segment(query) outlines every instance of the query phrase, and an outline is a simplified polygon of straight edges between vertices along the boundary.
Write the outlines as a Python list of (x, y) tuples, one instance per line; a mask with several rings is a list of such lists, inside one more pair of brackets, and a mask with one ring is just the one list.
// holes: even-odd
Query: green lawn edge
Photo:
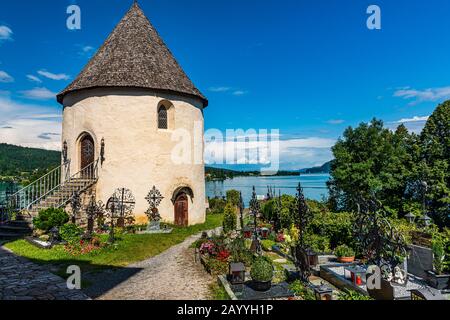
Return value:
[(173, 246), (181, 243), (190, 236), (198, 234), (203, 231), (214, 229), (222, 225), (223, 215), (217, 214), (207, 215), (205, 223), (186, 227), (174, 227), (172, 234), (152, 234), (144, 235), (128, 234), (122, 235), (118, 241), (113, 245), (96, 252), (79, 256), (74, 256), (65, 251), (62, 246), (57, 246), (49, 250), (40, 249), (30, 244), (25, 240), (18, 240), (4, 244), (4, 247), (10, 250), (17, 255), (28, 259), (36, 263), (45, 265), (46, 264), (62, 266), (75, 265), (83, 266), (85, 270), (88, 269), (92, 271), (97, 269), (118, 268), (142, 261), (158, 255)]

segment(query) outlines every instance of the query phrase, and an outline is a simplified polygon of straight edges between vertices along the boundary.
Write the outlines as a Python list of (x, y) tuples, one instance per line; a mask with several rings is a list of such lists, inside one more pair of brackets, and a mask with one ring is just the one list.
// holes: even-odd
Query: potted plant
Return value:
[(445, 274), (444, 271), (446, 267), (445, 242), (441, 236), (434, 236), (432, 242), (433, 259), (433, 263), (434, 271), (428, 271), (428, 283), (433, 287), (439, 290), (447, 289), (449, 285), (450, 274)]
[(273, 271), (273, 265), (271, 261), (264, 257), (260, 256), (253, 261), (250, 274), (252, 278), (253, 289), (257, 291), (269, 291), (272, 285)]
[(335, 250), (335, 253), (338, 258), (338, 261), (342, 263), (349, 263), (354, 262), (355, 258), (355, 253), (353, 249), (346, 245), (340, 245), (342, 246), (338, 246)]

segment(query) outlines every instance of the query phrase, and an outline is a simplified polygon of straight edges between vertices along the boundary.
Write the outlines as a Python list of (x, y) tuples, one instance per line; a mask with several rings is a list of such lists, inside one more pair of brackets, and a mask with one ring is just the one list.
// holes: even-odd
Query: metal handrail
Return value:
[[(99, 159), (96, 160), (73, 175), (70, 175), (70, 160), (66, 162), (17, 192), (8, 198), (8, 204), (9, 220), (11, 220), (11, 215), (15, 212), (20, 212), (24, 210), (30, 210), (35, 205), (41, 203), (50, 196), (54, 194), (59, 190), (63, 190), (68, 187), (70, 192), (65, 197), (65, 191), (60, 201), (57, 202), (57, 206), (60, 207), (67, 203), (72, 198), (74, 193), (83, 191), (97, 180), (98, 180), (98, 167)], [(81, 181), (82, 185), (74, 185), (75, 181)]]

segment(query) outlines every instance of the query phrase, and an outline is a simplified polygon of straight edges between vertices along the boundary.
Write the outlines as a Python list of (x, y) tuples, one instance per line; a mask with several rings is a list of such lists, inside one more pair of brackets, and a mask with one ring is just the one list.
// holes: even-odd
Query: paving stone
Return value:
[(0, 246), (0, 300), (55, 300), (57, 296), (61, 300), (87, 300), (91, 298), (81, 292), (75, 293), (67, 288), (65, 280), (48, 272), (41, 267), (22, 258), (15, 255), (4, 248)]

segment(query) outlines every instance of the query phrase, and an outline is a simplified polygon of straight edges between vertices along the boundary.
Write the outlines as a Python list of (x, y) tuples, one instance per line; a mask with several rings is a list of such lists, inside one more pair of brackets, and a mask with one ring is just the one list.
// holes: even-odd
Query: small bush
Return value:
[(210, 213), (215, 214), (220, 214), (224, 212), (224, 209), (227, 203), (226, 200), (224, 200), (220, 198), (213, 198), (209, 200)]
[(341, 258), (342, 257), (353, 257), (355, 256), (355, 252), (353, 249), (346, 245), (341, 245), (335, 249), (335, 253), (337, 257)]
[(293, 292), (294, 292), (296, 296), (301, 298), (304, 300), (316, 300), (314, 292), (303, 284), (300, 280), (297, 280), (290, 284), (289, 289)]
[(272, 248), (275, 244), (275, 242), (271, 240), (262, 240), (261, 243), (262, 249), (265, 251), (272, 251)]
[(55, 227), (61, 227), (69, 221), (69, 215), (62, 209), (49, 208), (45, 210), (41, 210), (36, 218), (33, 219), (33, 223), (36, 228), (47, 232)]
[(330, 239), (327, 237), (314, 234), (311, 234), (307, 233), (304, 240), (306, 244), (309, 248), (310, 249), (317, 253), (327, 253), (331, 251), (330, 246)]
[(441, 275), (444, 271), (446, 267), (445, 242), (444, 238), (441, 235), (437, 234), (433, 236), (432, 245), (432, 249), (434, 258), (433, 262), (434, 270), (438, 275)]
[(345, 290), (340, 292), (338, 295), (338, 300), (348, 300), (346, 301), (353, 300), (373, 300), (371, 297), (363, 295), (355, 291), (346, 289)]
[(223, 226), (223, 230), (226, 234), (235, 230), (237, 226), (237, 217), (235, 208), (231, 203), (227, 204), (224, 210)]
[(240, 192), (236, 190), (228, 190), (226, 193), (226, 198), (228, 203), (230, 203), (235, 206), (238, 207), (240, 202)]
[(78, 227), (74, 224), (66, 224), (60, 228), (60, 235), (63, 240), (70, 244), (74, 244), (79, 242), (84, 232), (84, 230)]
[(273, 278), (274, 271), (272, 262), (266, 258), (262, 256), (256, 258), (252, 265), (251, 272), (251, 276), (254, 281), (267, 282), (272, 280)]
[(241, 262), (245, 264), (246, 265), (250, 265), (252, 261), (253, 257), (253, 253), (249, 250), (244, 239), (240, 238), (237, 238), (230, 242), (227, 247), (230, 252), (231, 256), (231, 261), (234, 262)]

